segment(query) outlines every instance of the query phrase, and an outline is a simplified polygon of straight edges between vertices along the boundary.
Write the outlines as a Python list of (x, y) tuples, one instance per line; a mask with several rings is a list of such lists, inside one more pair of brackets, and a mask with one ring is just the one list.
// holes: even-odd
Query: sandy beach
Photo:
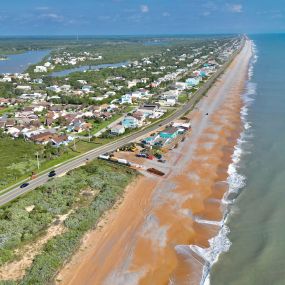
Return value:
[(247, 77), (249, 62), (252, 54), (251, 43), (247, 41), (244, 48), (227, 70), (199, 103), (196, 108), (190, 115), (192, 123), (192, 130), (183, 143), (179, 147), (168, 154), (168, 159), (171, 166), (166, 177), (142, 176), (134, 183), (129, 186), (122, 200), (118, 202), (114, 208), (107, 213), (97, 228), (86, 235), (80, 249), (63, 269), (57, 277), (57, 284), (72, 285), (82, 284), (103, 285), (129, 285), (198, 284), (201, 279), (204, 261), (191, 250), (190, 245), (194, 245), (204, 248), (209, 248), (209, 239), (217, 235), (220, 228), (219, 223), (223, 216), (223, 207), (221, 201), (228, 188), (226, 181), (228, 174), (228, 169), (235, 146), (242, 130), (240, 111), (243, 104), (242, 95)]

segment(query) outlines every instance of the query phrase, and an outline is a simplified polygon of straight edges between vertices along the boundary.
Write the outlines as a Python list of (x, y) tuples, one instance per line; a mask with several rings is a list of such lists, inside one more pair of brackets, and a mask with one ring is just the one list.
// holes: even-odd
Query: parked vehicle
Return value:
[(148, 155), (144, 153), (140, 153), (135, 156), (140, 157), (147, 158), (148, 156)]
[(148, 169), (147, 170), (147, 171), (156, 175), (160, 176), (164, 176), (166, 174), (164, 173), (163, 172), (158, 170), (154, 168), (150, 168)]
[(158, 162), (163, 163), (165, 163), (167, 161), (163, 159), (159, 159)]

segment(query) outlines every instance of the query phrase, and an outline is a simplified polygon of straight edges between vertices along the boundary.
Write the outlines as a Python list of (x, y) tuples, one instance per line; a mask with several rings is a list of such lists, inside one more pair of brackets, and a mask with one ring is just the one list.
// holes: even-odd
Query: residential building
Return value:
[(126, 129), (131, 128), (131, 129), (139, 127), (139, 122), (135, 117), (131, 116), (127, 116), (122, 120), (122, 124)]

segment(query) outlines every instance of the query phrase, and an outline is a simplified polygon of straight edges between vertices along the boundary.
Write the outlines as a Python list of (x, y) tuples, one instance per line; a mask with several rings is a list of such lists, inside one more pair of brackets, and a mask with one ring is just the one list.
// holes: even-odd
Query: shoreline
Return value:
[[(79, 280), (85, 284), (168, 284), (199, 284), (201, 279), (205, 261), (191, 251), (190, 245), (196, 246), (205, 250), (210, 247), (210, 240), (217, 235), (220, 230), (220, 222), (223, 218), (222, 200), (228, 189), (227, 181), (229, 164), (231, 164), (234, 148), (242, 131), (240, 112), (242, 108), (242, 96), (250, 54), (250, 45), (248, 41), (246, 47), (231, 64), (225, 73), (198, 104), (199, 109), (190, 113), (194, 129), (182, 145), (173, 153), (168, 154), (172, 161), (178, 159), (179, 165), (174, 163), (166, 179), (143, 177), (127, 192), (124, 199), (118, 208), (114, 210), (114, 217), (108, 221), (102, 229), (96, 229), (89, 233), (80, 250), (75, 254), (70, 263), (65, 266), (56, 279), (63, 280), (57, 284), (78, 284)], [(205, 116), (205, 111), (209, 112), (209, 116)]]

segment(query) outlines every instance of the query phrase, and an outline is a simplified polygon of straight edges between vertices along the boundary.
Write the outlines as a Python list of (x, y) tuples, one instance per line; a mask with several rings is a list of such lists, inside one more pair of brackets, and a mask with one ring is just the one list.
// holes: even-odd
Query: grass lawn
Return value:
[(10, 138), (0, 138), (0, 150), (1, 148), (0, 157), (0, 188), (6, 187), (5, 186), (10, 183), (13, 183), (22, 177), (30, 174), (37, 166), (35, 153), (41, 149), (41, 147), (31, 142), (26, 142), (22, 140), (14, 140)]
[[(90, 143), (87, 138), (83, 140), (81, 139), (76, 141), (76, 149), (73, 148), (73, 143), (71, 143), (67, 152), (58, 157), (55, 157), (51, 160), (40, 161), (40, 170), (37, 169), (36, 152), (41, 150), (44, 146), (37, 145), (31, 142), (26, 142), (22, 140), (14, 140), (10, 138), (0, 138), (0, 147), (1, 151), (0, 156), (0, 191), (14, 185), (27, 178), (31, 175), (32, 171), (38, 173), (46, 170), (86, 152), (111, 142), (120, 138), (118, 137), (111, 138), (93, 138)], [(151, 121), (152, 124), (163, 119), (171, 115), (177, 109), (174, 108), (165, 113), (160, 119)], [(125, 133), (124, 136), (131, 134), (131, 133), (139, 131), (139, 128), (130, 132)], [(117, 120), (114, 116), (112, 119)], [(109, 120), (108, 124), (110, 124)]]

